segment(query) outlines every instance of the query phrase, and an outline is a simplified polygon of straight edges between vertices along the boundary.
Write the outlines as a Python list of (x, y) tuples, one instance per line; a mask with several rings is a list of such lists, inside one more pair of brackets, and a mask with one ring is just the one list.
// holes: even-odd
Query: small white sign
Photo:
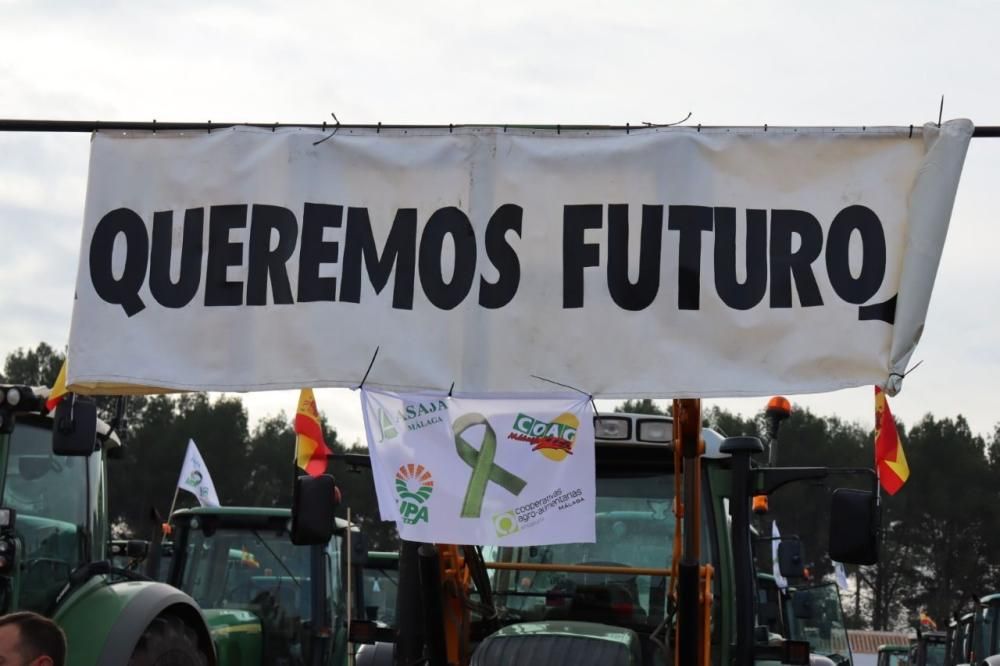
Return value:
[(401, 537), (412, 541), (513, 546), (595, 542), (595, 471), (593, 414), (589, 397), (581, 396), (523, 399), (457, 399), (438, 394), (396, 393), (362, 390), (362, 404), (382, 520), (396, 521)]

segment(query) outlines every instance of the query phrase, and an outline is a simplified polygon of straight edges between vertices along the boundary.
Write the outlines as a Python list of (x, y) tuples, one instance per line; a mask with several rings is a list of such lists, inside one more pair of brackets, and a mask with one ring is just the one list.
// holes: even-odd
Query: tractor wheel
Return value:
[(176, 616), (162, 616), (157, 618), (145, 629), (127, 666), (207, 666), (208, 658), (199, 646), (195, 631)]

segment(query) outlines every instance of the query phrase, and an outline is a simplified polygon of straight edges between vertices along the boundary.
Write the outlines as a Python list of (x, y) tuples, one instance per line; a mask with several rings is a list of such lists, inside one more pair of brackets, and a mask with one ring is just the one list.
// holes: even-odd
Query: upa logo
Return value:
[(508, 435), (508, 439), (530, 443), (533, 451), (538, 451), (545, 457), (554, 461), (561, 461), (571, 454), (580, 424), (578, 418), (573, 414), (567, 412), (561, 414), (550, 422), (545, 421), (523, 414), (519, 413), (514, 423), (512, 432)]
[(420, 522), (428, 522), (429, 516), (428, 509), (425, 504), (432, 494), (434, 485), (431, 473), (424, 466), (412, 463), (401, 466), (397, 472), (395, 480), (395, 484), (401, 518), (405, 524), (414, 525)]

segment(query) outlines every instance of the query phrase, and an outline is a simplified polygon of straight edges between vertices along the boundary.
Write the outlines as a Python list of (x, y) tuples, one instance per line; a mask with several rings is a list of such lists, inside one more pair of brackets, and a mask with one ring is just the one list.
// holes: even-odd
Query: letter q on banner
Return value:
[(396, 523), (402, 538), (413, 541), (515, 546), (591, 542), (595, 541), (595, 470), (593, 416), (589, 396), (525, 398), (457, 399), (438, 394), (398, 393), (362, 390), (362, 404), (381, 517)]

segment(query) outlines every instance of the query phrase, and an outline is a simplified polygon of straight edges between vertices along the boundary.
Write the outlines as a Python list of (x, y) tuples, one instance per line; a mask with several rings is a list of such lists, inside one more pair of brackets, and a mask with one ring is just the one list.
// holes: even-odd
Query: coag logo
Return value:
[(427, 522), (429, 518), (428, 508), (424, 505), (432, 494), (434, 485), (431, 473), (424, 466), (415, 464), (408, 464), (400, 467), (396, 474), (395, 485), (399, 503), (400, 514), (404, 523), (412, 525), (422, 521)]
[(540, 452), (544, 457), (554, 461), (561, 461), (571, 454), (579, 427), (579, 419), (574, 415), (568, 412), (559, 415), (549, 423), (524, 414), (519, 414), (515, 420), (512, 431), (507, 438), (532, 444), (532, 450)]
[(518, 523), (513, 511), (507, 511), (493, 516), (493, 523), (498, 537), (504, 537), (519, 531)]

